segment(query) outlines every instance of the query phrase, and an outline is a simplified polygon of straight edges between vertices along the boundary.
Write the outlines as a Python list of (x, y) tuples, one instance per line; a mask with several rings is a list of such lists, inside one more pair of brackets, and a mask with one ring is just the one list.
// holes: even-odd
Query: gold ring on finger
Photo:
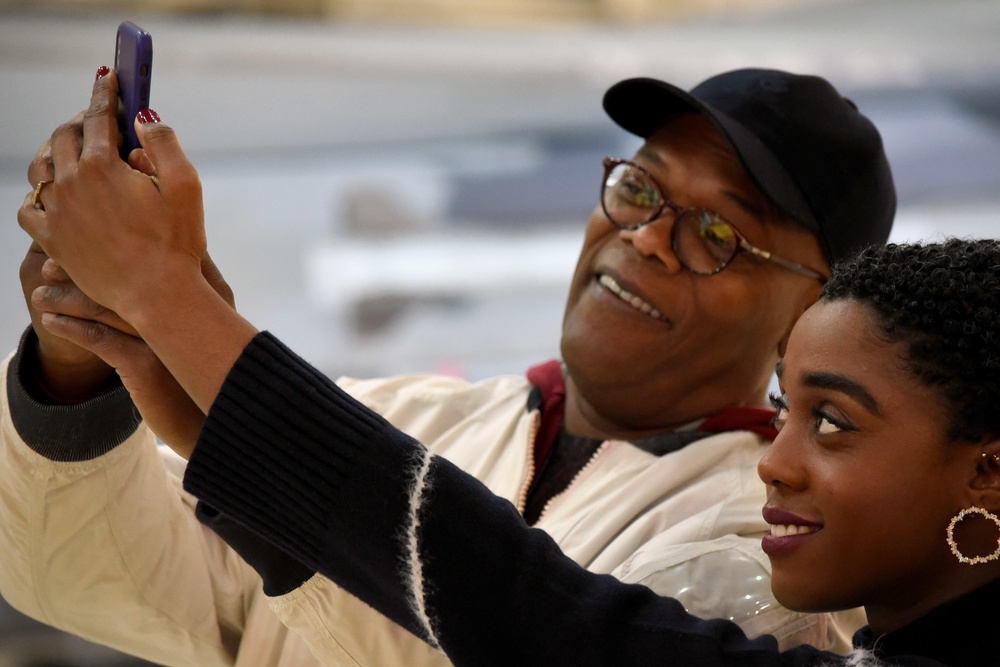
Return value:
[(39, 181), (34, 190), (32, 198), (32, 205), (37, 209), (44, 210), (44, 205), (41, 201), (40, 198), (43, 188), (47, 185), (53, 182), (51, 179), (49, 180), (45, 180)]

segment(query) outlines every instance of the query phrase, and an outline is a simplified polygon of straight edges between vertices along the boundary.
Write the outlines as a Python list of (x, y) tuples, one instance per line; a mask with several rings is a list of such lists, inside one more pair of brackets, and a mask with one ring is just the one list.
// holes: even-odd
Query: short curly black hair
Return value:
[(908, 348), (906, 367), (919, 381), (938, 390), (951, 407), (947, 436), (954, 440), (980, 441), (985, 438), (1000, 436), (1000, 240), (951, 239), (939, 243), (874, 245), (838, 265), (820, 295), (822, 301), (849, 299), (866, 304), (876, 312), (884, 337), (891, 342), (903, 342)]

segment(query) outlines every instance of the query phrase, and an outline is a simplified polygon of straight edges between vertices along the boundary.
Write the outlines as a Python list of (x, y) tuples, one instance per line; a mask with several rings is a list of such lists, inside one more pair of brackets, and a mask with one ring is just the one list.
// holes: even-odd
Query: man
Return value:
[[(755, 476), (771, 414), (759, 408), (794, 321), (814, 301), (831, 263), (867, 244), (885, 242), (895, 209), (894, 190), (878, 132), (823, 79), (764, 70), (742, 70), (713, 77), (688, 93), (656, 80), (621, 81), (605, 95), (605, 108), (616, 123), (647, 140), (632, 160), (607, 159), (598, 207), (591, 218), (570, 291), (563, 327), (562, 363), (541, 365), (522, 378), (496, 378), (473, 384), (441, 377), (341, 380), (344, 389), (517, 505), (528, 522), (550, 533), (568, 555), (593, 571), (609, 573), (679, 599), (695, 614), (734, 617), (750, 634), (773, 633), (787, 644), (803, 641), (846, 650), (845, 638), (830, 616), (793, 614), (777, 606), (770, 595), (766, 560), (759, 550), (764, 490)], [(177, 489), (180, 459), (159, 459), (146, 426), (133, 420), (131, 403), (106, 366), (46, 332), (38, 319), (41, 309), (74, 314), (125, 330), (113, 314), (94, 309), (57, 270), (30, 253), (21, 277), (30, 299), (38, 342), (29, 331), (8, 367), (4, 423), (0, 545), (11, 557), (0, 573), (0, 590), (16, 607), (79, 634), (167, 664), (305, 664), (305, 644), (326, 664), (436, 664), (444, 658), (328, 582), (204, 506), (195, 521), (194, 502)], [(139, 342), (99, 324), (93, 348), (116, 345), (119, 371), (150, 426), (175, 447), (192, 440), (200, 419)], [(37, 184), (52, 178), (42, 151), (29, 176)], [(105, 618), (82, 619), (94, 606), (107, 610)], [(64, 144), (71, 127), (58, 131), (51, 141)], [(39, 185), (33, 199), (44, 208), (44, 186)], [(244, 560), (202, 526), (210, 525)], [(33, 292), (39, 282), (61, 289)]]

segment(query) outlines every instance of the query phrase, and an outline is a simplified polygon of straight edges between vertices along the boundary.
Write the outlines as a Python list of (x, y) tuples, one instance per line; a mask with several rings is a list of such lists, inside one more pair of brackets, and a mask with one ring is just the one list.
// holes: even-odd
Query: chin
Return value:
[(564, 332), (561, 344), (561, 356), (574, 378), (581, 382), (600, 386), (609, 385), (616, 386), (624, 382), (633, 382), (635, 377), (632, 355), (623, 355), (621, 347), (613, 341), (598, 339), (591, 331), (582, 337)]
[(813, 580), (806, 584), (789, 582), (783, 584), (779, 578), (775, 579), (772, 574), (772, 591), (779, 604), (790, 610), (803, 613), (814, 613), (827, 612), (852, 608), (859, 605), (844, 602), (841, 592), (833, 591), (814, 590), (809, 586), (817, 582)]

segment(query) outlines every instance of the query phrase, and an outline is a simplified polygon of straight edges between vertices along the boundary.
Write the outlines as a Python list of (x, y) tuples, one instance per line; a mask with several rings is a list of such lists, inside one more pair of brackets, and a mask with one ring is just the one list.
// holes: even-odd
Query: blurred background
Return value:
[[(203, 178), (210, 251), (236, 291), (238, 308), (255, 324), (271, 330), (328, 374), (371, 376), (416, 371), (451, 373), (474, 379), (497, 373), (522, 373), (528, 365), (557, 355), (562, 308), (586, 220), (597, 201), (602, 155), (630, 156), (640, 143), (606, 118), (599, 104), (605, 88), (624, 77), (655, 76), (688, 88), (719, 71), (754, 65), (821, 74), (856, 102), (881, 130), (898, 185), (899, 210), (893, 241), (1000, 234), (1000, 2), (994, 0), (303, 0), (0, 0), (0, 207), (8, 216), (0, 229), (0, 342), (11, 351), (28, 321), (16, 273), (28, 243), (14, 216), (30, 187), (25, 176), (30, 157), (54, 128), (86, 105), (96, 68), (112, 64), (116, 25), (129, 18), (154, 35), (152, 107), (176, 129)], [(0, 605), (0, 667), (140, 664), (38, 626)]]

